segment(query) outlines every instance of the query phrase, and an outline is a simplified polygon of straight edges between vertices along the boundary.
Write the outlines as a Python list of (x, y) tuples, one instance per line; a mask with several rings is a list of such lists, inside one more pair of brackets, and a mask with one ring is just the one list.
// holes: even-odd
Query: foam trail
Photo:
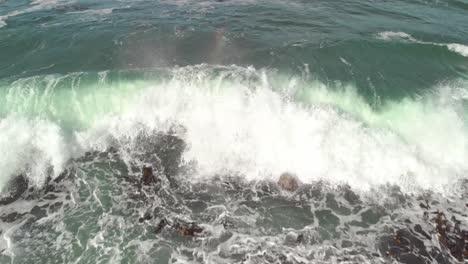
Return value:
[(384, 31), (386, 32), (381, 32), (377, 34), (377, 38), (383, 40), (387, 41), (394, 40), (400, 40), (417, 43), (420, 44), (440, 46), (446, 47), (449, 50), (465, 57), (468, 57), (468, 46), (460, 44), (454, 43), (444, 44), (446, 43), (441, 43), (429, 42), (418, 40), (409, 34), (404, 32), (403, 32)]
[(388, 31), (384, 31), (386, 32), (381, 32), (377, 34), (377, 38), (384, 40), (401, 39), (403, 39), (411, 41), (418, 41), (409, 34), (404, 32), (398, 32)]
[(80, 11), (66, 12), (69, 14), (84, 14), (101, 15), (108, 15), (112, 13), (114, 9), (112, 8), (105, 8), (107, 9), (103, 9), (91, 10), (93, 9)]
[(447, 44), (448, 49), (452, 51), (460, 54), (466, 57), (468, 57), (468, 46), (463, 45), (459, 44)]
[[(467, 173), (468, 143), (465, 115), (462, 104), (466, 99), (466, 88), (455, 89), (455, 84), (449, 84), (418, 100), (406, 99), (399, 102), (386, 101), (378, 110), (374, 109), (351, 87), (330, 87), (316, 81), (306, 81), (252, 68), (200, 66), (174, 69), (170, 77), (157, 80), (112, 82), (102, 81), (75, 89), (55, 89), (47, 84), (43, 95), (38, 89), (33, 97), (25, 96), (26, 101), (10, 100), (6, 97), (6, 109), (16, 109), (16, 114), (2, 120), (0, 124), (0, 149), (10, 151), (9, 155), (0, 159), (2, 181), (28, 167), (35, 182), (40, 183), (50, 165), (56, 174), (68, 159), (86, 150), (103, 150), (112, 145), (123, 146), (131, 152), (139, 134), (171, 130), (175, 124), (184, 128), (180, 135), (190, 146), (184, 155), (185, 162), (195, 161), (197, 173), (191, 177), (210, 177), (216, 174), (240, 174), (249, 179), (274, 179), (284, 171), (296, 173), (304, 183), (322, 179), (332, 182), (345, 182), (356, 188), (367, 189), (375, 185), (390, 183), (400, 184), (406, 190), (428, 189), (441, 190)], [(17, 118), (26, 114), (33, 115), (40, 114), (41, 119)], [(62, 104), (65, 95), (73, 98), (71, 106)], [(68, 137), (63, 124), (70, 124)], [(36, 107), (30, 108), (25, 102), (32, 102)], [(15, 85), (16, 92), (23, 89)]]
[(4, 21), (8, 18), (5, 16), (0, 16), (0, 28), (6, 26), (6, 22)]
[(16, 16), (25, 13), (22, 11), (14, 11), (10, 13), (9, 13), (6, 15), (0, 16), (0, 28), (5, 26), (7, 25), (6, 21), (8, 18)]

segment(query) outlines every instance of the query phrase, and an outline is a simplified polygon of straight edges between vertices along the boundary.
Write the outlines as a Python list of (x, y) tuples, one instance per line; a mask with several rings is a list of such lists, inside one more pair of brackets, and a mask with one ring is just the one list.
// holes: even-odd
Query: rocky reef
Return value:
[(345, 185), (332, 185), (326, 182), (301, 183), (293, 173), (280, 174), (277, 181), (248, 181), (241, 175), (214, 175), (208, 179), (190, 177), (196, 172), (191, 163), (183, 160), (183, 153), (188, 146), (179, 135), (159, 133), (139, 136), (131, 147), (115, 145), (104, 151), (92, 151), (70, 162), (66, 170), (56, 180), (49, 179), (42, 189), (29, 188), (27, 177), (17, 176), (0, 199), (0, 262), (10, 262), (13, 258), (20, 263), (46, 263), (51, 256), (60, 262), (83, 261), (107, 262), (116, 260), (111, 257), (121, 252), (128, 257), (116, 259), (123, 262), (151, 263), (155, 258), (164, 263), (182, 259), (196, 263), (213, 261), (235, 263), (360, 263), (364, 262), (381, 263), (462, 263), (468, 259), (467, 205), (468, 187), (467, 181), (460, 181), (461, 191), (449, 198), (433, 192), (414, 194), (403, 193), (398, 186), (377, 186), (369, 192), (360, 192)]

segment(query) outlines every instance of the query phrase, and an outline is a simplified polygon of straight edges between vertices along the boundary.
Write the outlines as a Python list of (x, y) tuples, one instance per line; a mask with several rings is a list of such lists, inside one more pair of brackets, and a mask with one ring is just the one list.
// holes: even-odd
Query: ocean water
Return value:
[[(468, 39), (468, 0), (331, 1), (281, 0), (82, 0), (0, 0), (0, 263), (462, 263), (468, 259)], [(282, 173), (295, 174), (300, 184), (295, 192), (283, 191), (276, 182)], [(152, 186), (137, 187), (144, 167), (151, 166), (158, 182)], [(194, 236), (183, 235), (182, 229), (195, 223), (204, 230)], [(450, 230), (441, 228), (441, 215), (447, 219)], [(159, 230), (158, 225), (166, 220), (168, 224)]]

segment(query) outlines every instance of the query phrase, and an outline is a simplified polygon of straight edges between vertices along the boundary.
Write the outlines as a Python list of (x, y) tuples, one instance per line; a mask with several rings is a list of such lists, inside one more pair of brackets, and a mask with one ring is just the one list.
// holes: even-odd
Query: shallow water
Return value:
[[(434, 225), (437, 210), (446, 212), (447, 216), (462, 220), (460, 228), (467, 230), (465, 203), (468, 196), (465, 182), (460, 183), (465, 188), (458, 191), (458, 195), (444, 196), (428, 191), (415, 195), (406, 194), (397, 186), (378, 186), (367, 192), (355, 192), (348, 185), (332, 186), (323, 181), (303, 185), (294, 193), (283, 191), (272, 181), (247, 181), (241, 176), (219, 175), (204, 181), (187, 178), (193, 173), (189, 167), (178, 168), (177, 177), (172, 170), (184, 143), (173, 136), (161, 135), (144, 135), (138, 140), (141, 147), (131, 154), (122, 149), (88, 153), (70, 164), (60, 183), (50, 184), (46, 191), (35, 193), (2, 209), (3, 237), (11, 246), (0, 259), (6, 263), (194, 263), (387, 263), (392, 261), (389, 254), (397, 230), (408, 230), (423, 246), (413, 246), (399, 258), (406, 263), (416, 263), (404, 260), (414, 257), (421, 263), (434, 259), (441, 263), (450, 263), (455, 260), (446, 250), (442, 249)], [(141, 164), (151, 165), (161, 182), (152, 187), (137, 188)], [(195, 221), (204, 230), (194, 238), (181, 235), (177, 224), (182, 226)], [(170, 224), (157, 232), (157, 226), (163, 219)], [(142, 221), (148, 214), (150, 219)], [(423, 231), (418, 233), (418, 225)]]

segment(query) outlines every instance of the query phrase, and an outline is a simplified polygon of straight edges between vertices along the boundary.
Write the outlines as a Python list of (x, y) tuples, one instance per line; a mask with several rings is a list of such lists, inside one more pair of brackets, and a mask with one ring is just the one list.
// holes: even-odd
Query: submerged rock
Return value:
[(186, 147), (186, 143), (180, 138), (176, 136), (172, 135), (160, 135), (157, 139), (153, 151), (158, 157), (161, 161), (163, 168), (164, 173), (168, 176), (173, 176), (177, 174), (182, 159), (182, 155)]
[(353, 246), (353, 243), (351, 241), (347, 240), (343, 240), (341, 244), (341, 247), (344, 248), (348, 248)]
[(453, 216), (452, 219), (453, 223), (448, 220), (444, 213), (440, 212), (436, 212), (435, 222), (436, 224), (436, 230), (438, 234), (439, 241), (445, 250), (446, 249), (456, 259), (461, 262), (465, 259), (468, 259), (468, 241), (466, 241), (467, 236), (466, 235), (466, 231), (460, 229), (460, 222)]
[[(397, 230), (394, 236), (385, 236), (380, 238), (379, 247), (379, 251), (385, 255), (395, 259), (402, 263), (431, 263), (435, 261), (438, 263), (451, 263), (454, 257), (459, 263), (468, 260), (468, 231), (461, 230), (461, 222), (452, 215), (451, 222), (442, 211), (431, 212), (436, 216), (430, 220), (436, 225), (433, 231), (436, 234), (440, 244), (440, 248), (434, 247), (426, 247), (424, 240), (431, 241), (432, 239), (431, 235), (419, 224), (414, 225), (413, 230), (405, 228)], [(424, 214), (424, 218), (429, 221), (428, 214)], [(426, 203), (423, 208), (429, 208)]]
[[(60, 189), (59, 184), (63, 182), (66, 178), (71, 176), (72, 174), (73, 176), (73, 169), (65, 169), (65, 170), (61, 172), (59, 176), (54, 179), (52, 179), (49, 175), (47, 178), (44, 186), (42, 189), (42, 191), (46, 194), (50, 192), (55, 192), (60, 191)], [(48, 197), (51, 198), (51, 196)], [(44, 198), (47, 199), (49, 198)]]
[(361, 199), (360, 199), (359, 195), (354, 192), (349, 185), (342, 185), (344, 186), (340, 186), (340, 189), (344, 199), (351, 205), (355, 205), (361, 203)]
[(146, 221), (148, 221), (152, 219), (152, 217), (149, 213), (145, 213), (143, 217), (139, 218), (139, 222), (142, 223)]
[(20, 175), (11, 180), (8, 184), (8, 186), (4, 195), (0, 195), (0, 206), (3, 205), (7, 205), (14, 202), (20, 198), (22, 194), (28, 190), (28, 180), (24, 175)]
[(304, 241), (304, 235), (303, 234), (299, 234), (296, 239), (296, 243), (303, 243)]
[(299, 186), (299, 182), (298, 178), (294, 175), (290, 173), (282, 173), (278, 181), (278, 185), (283, 189), (290, 192), (293, 192), (297, 190)]
[(31, 209), (30, 214), (34, 216), (38, 219), (40, 219), (46, 216), (47, 214), (47, 210), (38, 206), (35, 206)]
[(194, 236), (198, 235), (203, 232), (203, 228), (202, 228), (197, 225), (193, 223), (192, 223), (187, 226), (182, 227), (181, 226), (179, 230), (181, 235), (186, 236)]
[(163, 218), (158, 224), (156, 227), (154, 232), (157, 234), (161, 232), (164, 227), (169, 224), (167, 220)]
[(153, 173), (153, 171), (152, 167), (143, 167), (142, 172), (142, 176), (140, 184), (142, 186), (148, 186), (157, 183), (157, 180)]
[(385, 256), (393, 258), (397, 260), (402, 263), (429, 263), (425, 261), (430, 259), (430, 256), (426, 249), (423, 241), (413, 234), (410, 230), (404, 229), (398, 229), (393, 236), (391, 235), (381, 237), (378, 246), (379, 251)]
[[(8, 213), (10, 214), (0, 216), (0, 218), (3, 222), (10, 223), (15, 221), (26, 215), (21, 213), (15, 212)], [(0, 233), (1, 235), (1, 231)]]

